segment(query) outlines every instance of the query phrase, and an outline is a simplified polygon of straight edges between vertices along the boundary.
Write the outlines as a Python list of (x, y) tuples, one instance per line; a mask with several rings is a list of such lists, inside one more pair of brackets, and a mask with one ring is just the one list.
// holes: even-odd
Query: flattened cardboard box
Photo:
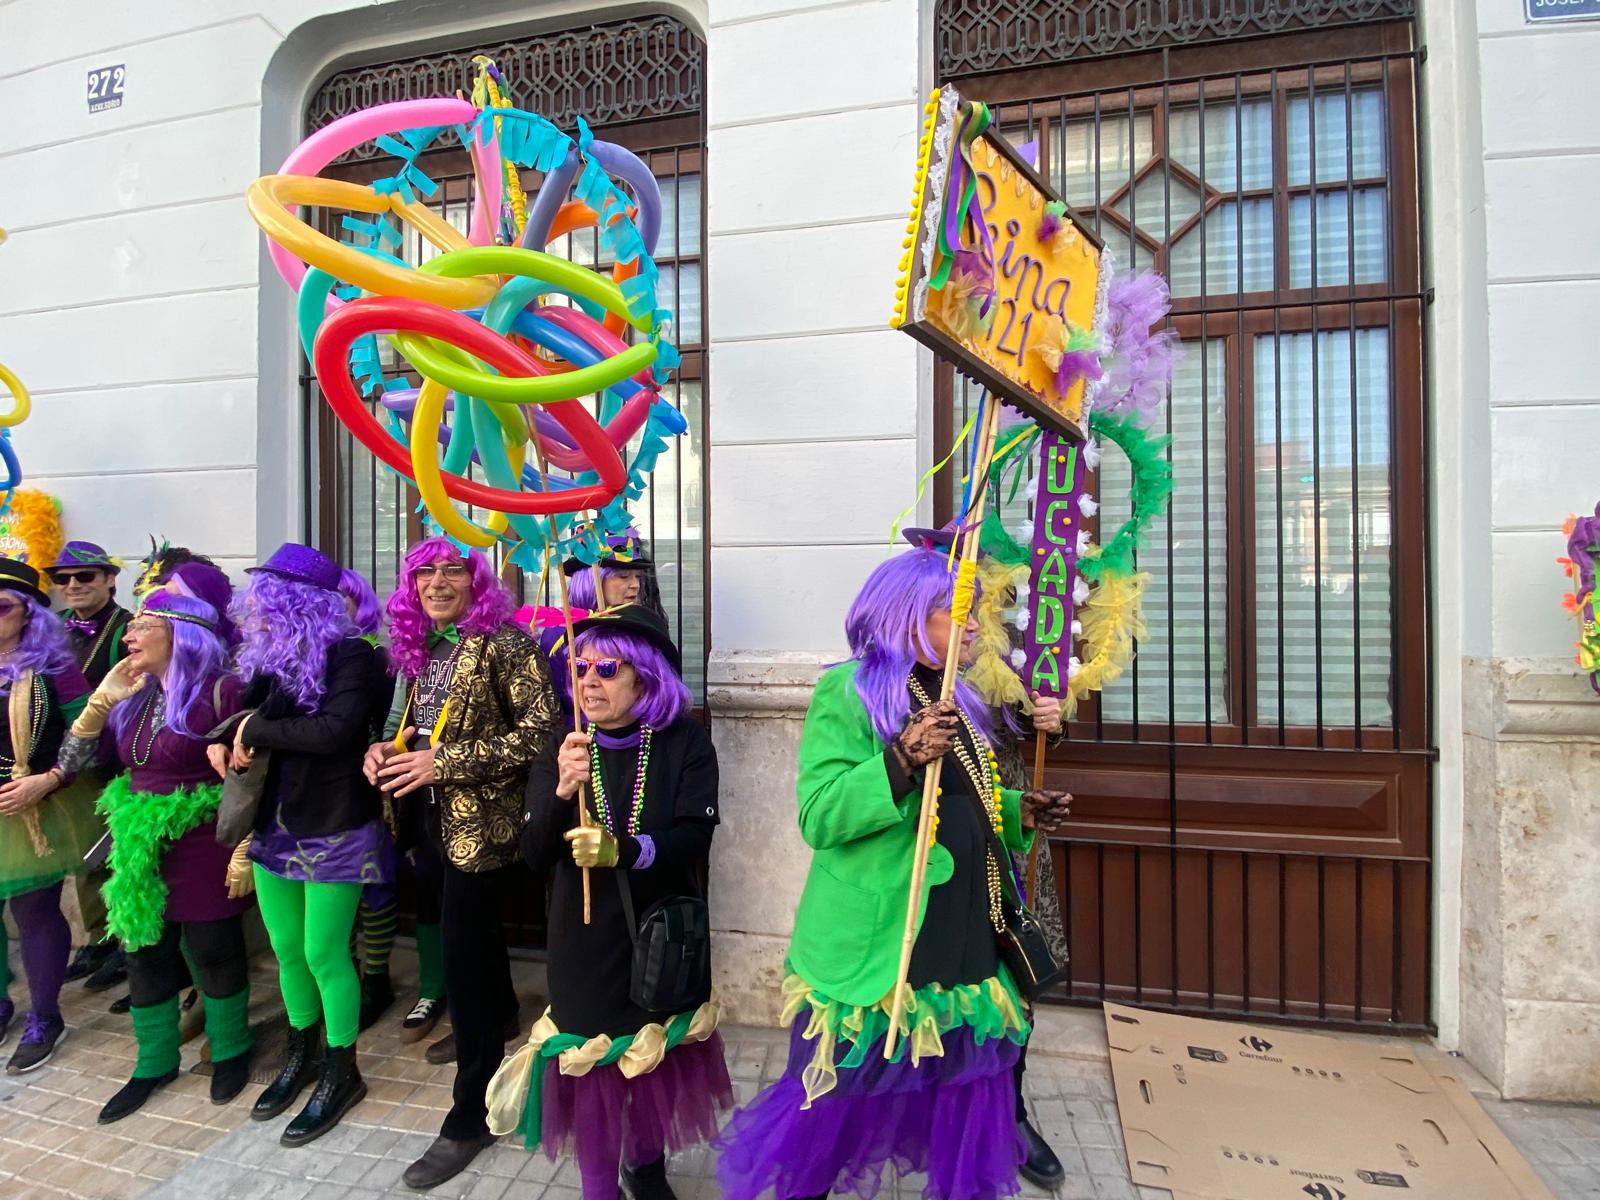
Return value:
[(1281, 1028), (1189, 1018), (1106, 1004), (1105, 1011), (1115, 1087), (1132, 1180), (1140, 1185), (1171, 1190), (1180, 1200), (1384, 1200), (1438, 1196), (1461, 1200), (1553, 1200), (1552, 1195), (1456, 1078), (1434, 1070), (1405, 1043), (1394, 1040), (1343, 1040)]

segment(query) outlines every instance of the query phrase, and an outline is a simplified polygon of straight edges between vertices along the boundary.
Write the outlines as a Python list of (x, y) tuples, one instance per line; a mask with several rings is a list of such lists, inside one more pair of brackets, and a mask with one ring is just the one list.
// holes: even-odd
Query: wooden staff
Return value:
[[(919, 908), (928, 859), (943, 758), (926, 765), (902, 944), (884, 1053), (885, 1059), (892, 1059), (898, 1042), (900, 1024), (904, 1016), (905, 998), (911, 958), (917, 934)], [(972, 570), (977, 558), (981, 527), (988, 495), (987, 474), (996, 439), (1001, 402), (991, 394), (986, 403), (971, 475), (975, 492), (970, 507), (960, 518), (960, 562), (967, 571)], [(968, 613), (952, 611), (948, 643), (946, 647), (940, 701), (952, 698), (961, 668), (961, 646)]]
[[(1035, 844), (1029, 852), (1026, 875), (1027, 900), (1030, 906), (1035, 904), (1041, 843), (1046, 839), (1036, 833)], [(1046, 734), (1041, 730), (1036, 730), (1032, 779), (1032, 790), (1037, 792), (1043, 789), (1046, 748)]]
[[(573, 704), (573, 731), (582, 734), (582, 719), (574, 640), (573, 623), (566, 572), (558, 563), (557, 573), (568, 655), (569, 686)], [(589, 867), (581, 869), (583, 905), (583, 921), (586, 926), (591, 923), (591, 884)], [(590, 826), (586, 803), (586, 783), (580, 781), (576, 800), (578, 821), (581, 826)], [(549, 478), (546, 458), (536, 433), (532, 433), (543, 486), (548, 491)]]

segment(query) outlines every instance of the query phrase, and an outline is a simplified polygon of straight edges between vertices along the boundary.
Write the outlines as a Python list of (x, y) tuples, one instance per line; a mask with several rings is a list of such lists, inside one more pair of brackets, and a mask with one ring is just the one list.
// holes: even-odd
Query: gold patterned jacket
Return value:
[(529, 634), (509, 624), (491, 633), (464, 638), (449, 689), (449, 706), (435, 759), (435, 782), (445, 854), (457, 869), (477, 873), (509, 865), (518, 859), (518, 842), (528, 769), (536, 757), (547, 751), (561, 719), (546, 656)]

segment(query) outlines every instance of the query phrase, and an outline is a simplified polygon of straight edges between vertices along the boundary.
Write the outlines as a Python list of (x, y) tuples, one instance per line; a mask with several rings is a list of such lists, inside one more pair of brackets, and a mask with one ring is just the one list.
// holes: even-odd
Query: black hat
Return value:
[(573, 629), (574, 638), (592, 629), (631, 634), (640, 637), (662, 651), (676, 672), (682, 673), (681, 656), (671, 637), (665, 618), (654, 610), (640, 604), (630, 604), (597, 611), (585, 618), (574, 622)]
[(17, 559), (6, 557), (0, 557), (0, 588), (21, 592), (47, 608), (51, 605), (48, 594), (43, 590), (41, 573), (29, 564)]
[[(606, 552), (600, 556), (595, 565), (612, 570), (647, 570), (653, 565), (642, 538), (634, 530), (624, 534), (614, 535), (606, 539)], [(564, 574), (570, 578), (592, 566), (576, 557), (569, 557), (563, 564)]]

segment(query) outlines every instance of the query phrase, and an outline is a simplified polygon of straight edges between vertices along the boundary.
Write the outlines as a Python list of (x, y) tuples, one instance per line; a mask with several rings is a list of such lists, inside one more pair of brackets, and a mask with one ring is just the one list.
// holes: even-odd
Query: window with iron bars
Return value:
[[(705, 304), (703, 294), (705, 140), (701, 96), (704, 45), (673, 18), (654, 17), (541, 36), (490, 48), (510, 79), (515, 96), (532, 87), (532, 103), (558, 106), (541, 112), (567, 129), (583, 114), (599, 138), (629, 147), (647, 163), (660, 184), (663, 210), (661, 239), (654, 256), (660, 269), (659, 303), (676, 315), (672, 338), (684, 357), (662, 394), (685, 414), (689, 428), (658, 461), (644, 495), (630, 507), (636, 525), (649, 543), (665, 610), (683, 654), (685, 678), (698, 699), (703, 696), (709, 597), (707, 523)], [(382, 595), (388, 595), (406, 547), (425, 534), (416, 491), (368, 454), (333, 418), (304, 362), (301, 391), (306, 408), (306, 522), (311, 536), (343, 563), (367, 575)], [(431, 94), (470, 78), (473, 49), (362, 69), (332, 79), (313, 99), (309, 120), (315, 125), (368, 103), (407, 98), (413, 85)], [(476, 194), (472, 164), (449, 133), (418, 164), (439, 187), (424, 203), (464, 233)], [(566, 234), (549, 251), (611, 274), (596, 229)], [(527, 603), (560, 603), (553, 565), (545, 578), (504, 565), (501, 573)], [(357, 151), (324, 174), (365, 183), (393, 171), (382, 156)], [(409, 229), (398, 253), (417, 265), (438, 252)], [(379, 340), (385, 374), (416, 384), (386, 341)], [(338, 211), (319, 212), (319, 227), (330, 236), (349, 239)], [(522, 172), (521, 183), (531, 192), (542, 180), (537, 172)], [(466, 514), (481, 521), (486, 514), (467, 507)], [(558, 74), (564, 69), (574, 73), (564, 85)]]
[[(1179, 73), (1160, 82), (1003, 99), (997, 106), (1002, 134), (1035, 156), (1044, 174), (1104, 240), (1120, 270), (1158, 269), (1172, 285), (1173, 323), (1185, 346), (1158, 429), (1171, 435), (1175, 489), (1169, 511), (1145, 538), (1147, 631), (1132, 669), (1083, 710), (1098, 728), (1139, 740), (1175, 725), (1180, 739), (1250, 744), (1392, 746), (1423, 734), (1420, 448), (1420, 306), (1410, 49), (1323, 60), (1306, 56), (1265, 69)], [(1098, 474), (1099, 528), (1109, 532), (1128, 516), (1128, 466), (1110, 446)], [(961, 427), (977, 396), (964, 380), (952, 380), (953, 419), (941, 428)], [(1016, 526), (1030, 519), (1025, 487), (1002, 514)], [(966, 81), (965, 90), (982, 98), (984, 81)]]

